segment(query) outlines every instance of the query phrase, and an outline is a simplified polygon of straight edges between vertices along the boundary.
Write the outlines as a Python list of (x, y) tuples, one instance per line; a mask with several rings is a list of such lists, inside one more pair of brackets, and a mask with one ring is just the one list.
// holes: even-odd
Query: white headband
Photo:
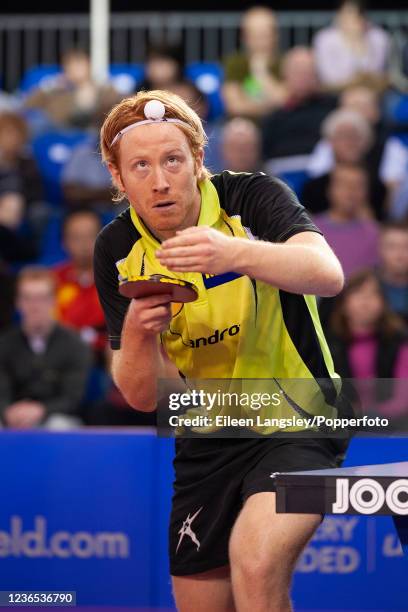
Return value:
[(188, 127), (192, 127), (189, 124), (181, 120), (173, 118), (165, 118), (165, 114), (166, 110), (164, 104), (158, 100), (151, 100), (144, 106), (144, 114), (147, 119), (138, 121), (129, 125), (118, 132), (113, 139), (110, 146), (113, 146), (117, 140), (121, 138), (124, 134), (136, 127), (147, 124), (164, 122), (180, 124)]

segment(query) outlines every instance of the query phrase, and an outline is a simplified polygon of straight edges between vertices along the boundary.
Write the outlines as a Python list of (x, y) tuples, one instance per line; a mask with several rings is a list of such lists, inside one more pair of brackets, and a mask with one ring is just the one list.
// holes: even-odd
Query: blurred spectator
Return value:
[(208, 100), (204, 93), (191, 81), (187, 79), (183, 79), (168, 86), (167, 89), (173, 93), (180, 96), (184, 100), (194, 109), (202, 120), (204, 124), (208, 142), (205, 151), (205, 161), (206, 165), (211, 171), (216, 172), (223, 170), (225, 167), (221, 159), (220, 149), (221, 131), (220, 120), (208, 120), (209, 110), (209, 105)]
[(408, 323), (408, 222), (389, 222), (382, 226), (379, 247), (380, 258), (378, 270), (378, 275), (385, 298), (391, 310), (403, 317)]
[(106, 167), (102, 162), (100, 154), (98, 150), (98, 139), (96, 134), (90, 135), (89, 139), (73, 148), (71, 155), (62, 172), (61, 182), (65, 201), (70, 209), (74, 209), (78, 207), (88, 206), (97, 211), (102, 213), (112, 211), (114, 206), (112, 202), (112, 186), (111, 177)]
[(323, 29), (317, 33), (314, 39), (314, 47), (319, 75), (323, 84), (335, 88), (341, 88), (358, 75), (365, 74), (371, 74), (378, 75), (378, 82), (387, 85), (386, 73), (390, 48), (390, 42), (388, 34), (381, 28), (369, 22), (366, 17), (364, 1), (358, 0), (342, 0), (336, 15), (334, 24), (330, 27)]
[(20, 101), (18, 100), (16, 96), (10, 94), (0, 89), (0, 113), (7, 112), (12, 112), (18, 109), (21, 105)]
[(29, 235), (25, 235), (22, 229), (23, 219), (24, 221), (25, 205), (23, 197), (18, 191), (10, 191), (6, 186), (3, 192), (0, 181), (0, 262), (11, 264), (26, 262), (35, 259), (37, 252), (34, 241)]
[(20, 190), (28, 205), (34, 202), (38, 202), (43, 200), (43, 188), (41, 176), (36, 163), (28, 148), (28, 140), (29, 136), (27, 124), (23, 118), (17, 114), (9, 112), (0, 113), (0, 174), (6, 174), (10, 173), (15, 175), (20, 184)]
[(13, 320), (14, 308), (14, 295), (15, 273), (13, 269), (14, 265), (34, 259), (37, 253), (33, 240), (24, 236), (20, 230), (24, 217), (24, 202), (20, 193), (16, 190), (19, 184), (14, 175), (0, 173), (0, 300), (0, 331), (10, 326)]
[[(129, 406), (120, 391), (116, 386), (110, 377), (107, 390), (103, 399), (94, 403), (89, 406), (85, 417), (87, 425), (94, 426), (156, 426), (156, 412), (147, 413), (138, 411)], [(110, 369), (112, 351), (108, 345), (106, 348), (106, 360)]]
[(106, 167), (102, 162), (99, 147), (99, 131), (106, 114), (110, 109), (101, 105), (92, 118), (92, 124), (89, 130), (88, 138), (73, 148), (71, 154), (62, 171), (61, 181), (65, 202), (70, 209), (90, 207), (98, 213), (113, 212), (119, 213), (123, 208), (113, 204), (112, 199), (112, 186), (111, 177)]
[(252, 121), (242, 118), (233, 118), (225, 124), (222, 130), (221, 143), (221, 150), (223, 161), (223, 167), (234, 172), (256, 172), (262, 170), (261, 147), (261, 138), (259, 129)]
[(306, 169), (310, 153), (319, 139), (321, 121), (334, 108), (336, 103), (333, 97), (321, 93), (313, 55), (309, 49), (302, 47), (295, 47), (286, 54), (283, 64), (283, 74), (288, 96), (285, 105), (265, 118), (262, 124), (263, 150), (263, 155), (269, 174), (279, 174), (283, 172)]
[(92, 81), (90, 59), (86, 52), (78, 49), (72, 49), (64, 54), (61, 62), (63, 71), (62, 75), (56, 78), (54, 84), (44, 89), (36, 89), (27, 99), (24, 105), (28, 108), (38, 108), (47, 113), (53, 123), (57, 125), (84, 129), (92, 125), (94, 115), (100, 107), (109, 108), (119, 101), (120, 97), (117, 91), (110, 85), (100, 85)]
[[(367, 120), (356, 111), (345, 109), (339, 109), (331, 113), (324, 121), (322, 127), (323, 139), (316, 146), (309, 162), (308, 169), (311, 176), (318, 177), (306, 182), (303, 188), (302, 201), (311, 212), (316, 212), (327, 210), (328, 206), (327, 188), (329, 183), (329, 172), (335, 163), (358, 164), (363, 163), (367, 165), (366, 161), (373, 141), (373, 131)], [(378, 219), (382, 219), (385, 215), (385, 204), (386, 192), (384, 184), (379, 180), (376, 168), (368, 167), (369, 173), (369, 198)]]
[(11, 325), (13, 321), (14, 311), (14, 295), (15, 275), (8, 265), (0, 259), (0, 284), (1, 288), (0, 295), (0, 332)]
[(334, 169), (330, 175), (328, 190), (329, 210), (313, 217), (315, 222), (338, 257), (342, 265), (346, 278), (363, 267), (374, 267), (378, 261), (378, 249), (379, 231), (378, 224), (370, 217), (371, 213), (368, 196), (368, 178), (366, 170), (362, 166), (339, 164)]
[(389, 214), (390, 218), (395, 219), (408, 219), (408, 173), (407, 173), (402, 183), (398, 187), (392, 195), (389, 210)]
[(206, 97), (192, 81), (183, 78), (168, 85), (166, 89), (179, 96), (191, 106), (196, 112), (204, 123), (207, 131), (208, 127), (207, 116), (208, 118), (209, 107), (208, 102)]
[(25, 204), (25, 211), (24, 215), (27, 220), (28, 225), (36, 240), (38, 247), (41, 242), (44, 230), (50, 215), (50, 208), (44, 200), (42, 179), (35, 160), (28, 147), (29, 131), (25, 119), (16, 113), (5, 112), (0, 114), (0, 190), (4, 189), (4, 184), (9, 182), (9, 190), (22, 194)]
[(83, 393), (89, 366), (89, 356), (87, 348), (74, 331), (65, 328), (57, 324), (54, 317), (55, 303), (55, 286), (53, 273), (45, 268), (37, 267), (27, 267), (20, 272), (17, 285), (17, 307), (21, 316), (21, 323), (0, 336), (0, 413), (3, 424), (8, 427), (23, 429), (41, 426), (54, 429), (59, 428), (67, 429), (79, 425), (78, 408)]
[(372, 87), (360, 84), (348, 86), (341, 94), (340, 103), (342, 108), (354, 110), (364, 117), (370, 124), (373, 130), (373, 142), (366, 156), (366, 162), (373, 173), (379, 176), (385, 185), (392, 191), (403, 181), (408, 174), (408, 150), (398, 138), (392, 136), (391, 130), (382, 119), (381, 113), (380, 98), (378, 92)]
[(408, 42), (406, 32), (399, 31), (401, 32), (394, 32), (392, 42), (390, 64), (390, 71), (389, 69), (391, 83), (395, 88), (402, 92), (408, 93)]
[(147, 50), (145, 62), (145, 79), (139, 86), (139, 90), (146, 90), (167, 89), (174, 84), (183, 80), (184, 64), (184, 56), (182, 48), (173, 45), (161, 44), (151, 45)]
[(98, 362), (103, 362), (106, 342), (106, 331), (104, 315), (99, 302), (94, 282), (93, 267), (93, 254), (96, 237), (101, 228), (101, 222), (99, 216), (91, 210), (79, 210), (70, 213), (63, 222), (63, 245), (69, 257), (68, 261), (55, 267), (55, 271), (57, 282), (57, 294), (56, 298), (57, 312), (57, 319), (61, 323), (78, 330), (83, 340), (92, 347)]
[[(342, 377), (368, 381), (368, 384), (356, 383), (364, 413), (375, 411), (391, 417), (408, 416), (408, 396), (407, 392), (408, 364), (408, 335), (403, 321), (389, 310), (374, 272), (369, 270), (363, 270), (350, 278), (344, 290), (336, 299), (331, 318), (330, 330), (327, 336), (336, 370)], [(391, 379), (402, 379), (397, 382)]]
[(377, 90), (373, 87), (371, 87), (366, 84), (356, 81), (345, 88), (340, 95), (340, 106), (343, 108), (350, 109), (359, 113), (374, 127), (381, 125), (381, 115), (380, 96)]
[(223, 94), (227, 112), (231, 116), (243, 116), (251, 118), (261, 117), (282, 105), (285, 99), (285, 91), (280, 78), (280, 62), (278, 46), (278, 29), (277, 22), (274, 12), (267, 7), (255, 6), (244, 13), (241, 26), (241, 35), (244, 51), (238, 52), (226, 59), (225, 66), (225, 83), (223, 89)]

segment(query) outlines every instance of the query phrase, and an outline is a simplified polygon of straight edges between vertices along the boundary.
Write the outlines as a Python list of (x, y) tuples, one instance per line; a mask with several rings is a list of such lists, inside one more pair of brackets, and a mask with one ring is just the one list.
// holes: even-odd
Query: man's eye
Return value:
[(138, 160), (140, 161), (136, 162), (134, 167), (138, 169), (143, 169), (147, 167), (147, 162), (144, 160)]
[(168, 158), (168, 163), (171, 165), (175, 165), (180, 162), (179, 158), (173, 156)]

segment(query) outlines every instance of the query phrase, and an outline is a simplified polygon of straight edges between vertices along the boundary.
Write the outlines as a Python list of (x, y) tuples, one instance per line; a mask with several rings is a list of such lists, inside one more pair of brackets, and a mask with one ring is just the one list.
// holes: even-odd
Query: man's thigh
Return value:
[(298, 558), (304, 548), (323, 519), (323, 514), (276, 514), (276, 494), (272, 492), (261, 492), (252, 495), (247, 499), (234, 525), (230, 539), (230, 560), (233, 571), (235, 565), (245, 565), (249, 572), (260, 576), (264, 574), (272, 579), (282, 580), (289, 579)]
[(189, 576), (172, 576), (173, 592), (177, 607), (178, 612), (235, 612), (232, 591), (229, 565), (213, 570)]

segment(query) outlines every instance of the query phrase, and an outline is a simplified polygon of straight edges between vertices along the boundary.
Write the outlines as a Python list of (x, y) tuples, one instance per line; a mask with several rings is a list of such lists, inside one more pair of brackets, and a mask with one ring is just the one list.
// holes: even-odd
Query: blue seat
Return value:
[(394, 109), (394, 120), (398, 122), (404, 123), (408, 123), (408, 95), (404, 95), (400, 97), (400, 98)]
[(58, 263), (60, 263), (66, 260), (68, 256), (64, 249), (62, 242), (62, 215), (59, 211), (55, 211), (51, 216), (49, 220), (43, 236), (40, 255), (38, 263), (45, 266), (52, 266)]
[(82, 131), (54, 130), (50, 130), (37, 136), (33, 139), (32, 146), (34, 155), (44, 182), (46, 197), (47, 201), (54, 205), (59, 205), (63, 200), (63, 195), (61, 185), (61, 177), (64, 166), (70, 158), (72, 151), (75, 146), (89, 138), (88, 134)]
[(408, 148), (408, 132), (396, 132), (392, 135), (395, 137), (406, 147)]
[(115, 63), (110, 65), (109, 71), (110, 81), (118, 92), (124, 95), (129, 95), (135, 91), (144, 78), (144, 67), (139, 64)]
[(20, 83), (19, 90), (22, 94), (28, 94), (35, 88), (41, 87), (42, 88), (47, 88), (47, 85), (52, 84), (57, 76), (61, 74), (61, 68), (56, 64), (51, 64), (47, 65), (42, 65), (29, 68), (24, 74)]
[(292, 171), (283, 172), (279, 174), (279, 178), (283, 181), (295, 192), (298, 197), (301, 195), (304, 183), (311, 178), (305, 170), (296, 170)]
[(197, 88), (206, 96), (209, 103), (209, 114), (208, 119), (213, 120), (223, 116), (225, 113), (225, 108), (221, 93), (221, 88), (224, 78), (224, 72), (222, 67), (218, 63), (204, 62), (195, 62), (187, 65), (185, 71), (185, 77), (194, 82)]

